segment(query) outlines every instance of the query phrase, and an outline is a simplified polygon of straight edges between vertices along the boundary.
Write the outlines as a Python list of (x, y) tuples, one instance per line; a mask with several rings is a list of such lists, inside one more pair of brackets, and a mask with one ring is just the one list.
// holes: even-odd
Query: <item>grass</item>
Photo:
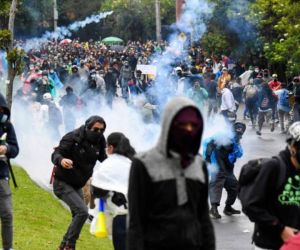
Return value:
[[(18, 189), (13, 188), (11, 183), (13, 195), (14, 219), (14, 250), (55, 250), (58, 246), (71, 220), (71, 213), (63, 207), (57, 199), (50, 193), (37, 186), (29, 177), (24, 170), (19, 167), (14, 167), (14, 171), (16, 176), (19, 187)], [(113, 249), (111, 241), (108, 239), (99, 239), (89, 233), (89, 225), (85, 225), (78, 240), (76, 249), (81, 250), (111, 250)]]

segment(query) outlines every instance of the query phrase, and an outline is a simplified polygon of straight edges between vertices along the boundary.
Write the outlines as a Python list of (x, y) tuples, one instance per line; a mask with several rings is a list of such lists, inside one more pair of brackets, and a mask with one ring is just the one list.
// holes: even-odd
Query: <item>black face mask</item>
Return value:
[(96, 131), (86, 130), (86, 135), (87, 141), (91, 143), (91, 144), (95, 144), (99, 143), (101, 138), (103, 134), (103, 131), (102, 130), (98, 131)]

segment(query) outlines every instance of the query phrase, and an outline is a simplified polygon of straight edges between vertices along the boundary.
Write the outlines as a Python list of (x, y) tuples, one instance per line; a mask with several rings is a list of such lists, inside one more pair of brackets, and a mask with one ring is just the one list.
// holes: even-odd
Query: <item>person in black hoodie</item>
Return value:
[(160, 138), (156, 146), (148, 151), (134, 156), (130, 172), (128, 198), (129, 212), (129, 221), (127, 235), (127, 250), (215, 250), (214, 232), (208, 211), (208, 177), (205, 162), (199, 154), (199, 150), (203, 129), (203, 116), (193, 101), (184, 97), (176, 97), (169, 102), (165, 108)]
[(275, 158), (263, 161), (259, 172), (253, 183), (252, 187), (247, 196), (243, 205), (243, 211), (255, 225), (253, 240), (256, 246), (263, 249), (267, 249), (278, 250), (284, 242), (288, 241), (292, 237), (299, 232), (300, 228), (300, 139), (300, 122), (296, 122), (289, 127), (289, 136), (287, 140), (287, 147), (279, 153), (280, 161)]
[(17, 156), (19, 152), (19, 148), (14, 128), (10, 120), (10, 111), (4, 98), (2, 94), (0, 94), (0, 135), (1, 139), (0, 148), (0, 205), (0, 215), (2, 227), (2, 241), (3, 249), (6, 250), (12, 249), (13, 241), (13, 218), (12, 203), (11, 192), (8, 181), (9, 179), (9, 164), (8, 160)]
[(72, 213), (72, 221), (58, 249), (61, 250), (71, 250), (75, 249), (76, 241), (86, 220), (88, 217), (88, 210), (83, 198), (82, 188), (91, 177), (97, 160), (101, 162), (107, 158), (105, 151), (106, 143), (103, 134), (106, 128), (106, 124), (103, 118), (98, 116), (92, 116), (86, 120), (85, 124), (79, 128), (66, 134), (61, 140), (58, 147), (56, 147), (52, 155), (52, 161), (55, 165), (53, 186), (54, 194), (68, 205)]

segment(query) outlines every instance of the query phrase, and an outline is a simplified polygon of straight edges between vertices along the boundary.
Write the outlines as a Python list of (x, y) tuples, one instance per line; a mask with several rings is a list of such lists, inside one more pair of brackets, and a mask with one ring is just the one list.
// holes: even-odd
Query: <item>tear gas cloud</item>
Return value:
[(241, 55), (247, 53), (249, 49), (249, 45), (251, 50), (260, 48), (262, 46), (262, 42), (259, 38), (257, 30), (253, 23), (250, 22), (247, 18), (248, 13), (250, 8), (250, 0), (232, 0), (228, 8), (229, 10), (227, 14), (228, 18), (226, 24), (229, 28), (229, 29), (235, 33), (239, 40), (239, 46), (235, 48), (234, 55)]
[[(13, 113), (12, 121), (15, 127), (20, 147), (20, 155), (15, 159), (16, 163), (23, 167), (33, 180), (45, 188), (50, 188), (49, 182), (52, 169), (51, 156), (54, 147), (58, 146), (60, 137), (54, 138), (45, 127), (46, 125), (42, 114), (41, 107), (35, 103), (29, 106), (24, 111), (24, 105), (16, 101), (13, 103)], [(107, 137), (111, 132), (121, 132), (125, 134), (137, 151), (143, 151), (148, 149), (156, 142), (160, 128), (158, 124), (145, 124), (140, 115), (134, 108), (130, 107), (122, 100), (118, 98), (113, 105), (113, 110), (103, 105), (96, 109), (91, 108), (96, 105), (89, 105), (87, 108), (88, 112), (79, 112), (76, 114), (77, 118), (76, 127), (83, 125), (86, 119), (91, 115), (98, 115), (103, 117), (107, 124), (107, 128), (103, 136)], [(63, 126), (59, 126), (61, 137), (65, 134)]]
[[(20, 146), (20, 154), (16, 160), (29, 174), (36, 182), (45, 187), (49, 187), (49, 181), (53, 164), (51, 162), (51, 155), (54, 147), (58, 145), (59, 139), (51, 137), (50, 133), (45, 129), (41, 115), (40, 107), (33, 104), (24, 110), (24, 104), (15, 101), (13, 105), (13, 114), (12, 118), (15, 126)], [(155, 55), (152, 60), (157, 68), (157, 73), (155, 87), (153, 90), (158, 101), (158, 105), (163, 109), (164, 105), (175, 93), (171, 91), (173, 86), (170, 77), (174, 67), (174, 61), (185, 61), (189, 64), (187, 60), (188, 52), (183, 42), (178, 39), (178, 30), (191, 34), (192, 39), (198, 40), (205, 31), (206, 28), (201, 18), (210, 16), (214, 6), (203, 0), (187, 0), (184, 9), (182, 17), (178, 24), (178, 29), (168, 40), (169, 46), (162, 55)], [(99, 115), (103, 117), (108, 125), (104, 135), (107, 137), (111, 132), (123, 132), (130, 140), (132, 144), (138, 152), (148, 149), (154, 145), (158, 139), (160, 128), (159, 124), (148, 124), (144, 123), (140, 114), (133, 108), (129, 106), (121, 99), (117, 99), (113, 105), (113, 110), (103, 105), (99, 106), (89, 103), (84, 113), (79, 111), (76, 115), (77, 121), (76, 127), (81, 126), (90, 115)], [(216, 116), (214, 120), (207, 121), (203, 138), (207, 138), (214, 134), (218, 135), (215, 139), (221, 144), (229, 140), (232, 135), (223, 118)], [(77, 22), (67, 27), (58, 29), (55, 33), (48, 32), (42, 38), (29, 40), (25, 49), (37, 47), (42, 43), (53, 38), (62, 38), (68, 36), (70, 32), (86, 25), (94, 20), (92, 16), (85, 22)], [(98, 15), (94, 18), (99, 21), (113, 12), (107, 12)], [(65, 133), (61, 125), (60, 130), (62, 137)], [(62, 97), (62, 92), (58, 94)]]
[[(190, 62), (188, 60), (187, 39), (190, 39), (191, 42), (199, 40), (206, 30), (204, 19), (208, 19), (212, 14), (215, 5), (209, 3), (204, 0), (186, 0), (183, 8), (183, 12), (179, 22), (173, 25), (174, 32), (170, 36), (168, 39), (168, 46), (163, 54), (155, 54), (152, 59), (153, 62), (157, 68), (156, 84), (154, 88), (155, 92), (158, 93), (157, 98), (160, 107), (163, 107), (168, 99), (176, 93), (170, 92), (171, 84), (170, 74), (172, 73), (174, 67), (174, 63), (179, 62), (184, 62), (190, 66)], [(180, 40), (179, 35), (182, 32), (187, 36), (181, 39)]]
[(70, 37), (72, 35), (72, 31), (73, 33), (81, 28), (83, 28), (87, 25), (92, 23), (96, 23), (100, 22), (100, 21), (113, 13), (112, 11), (108, 11), (110, 12), (98, 13), (100, 14), (90, 16), (85, 19), (81, 21), (77, 21), (73, 23), (66, 27), (62, 26), (63, 27), (57, 27), (56, 31), (51, 32), (47, 31), (42, 37), (38, 38), (34, 38), (26, 40), (26, 42), (24, 46), (24, 50), (27, 51), (34, 48), (39, 48), (41, 44), (53, 39), (62, 39), (66, 37)]

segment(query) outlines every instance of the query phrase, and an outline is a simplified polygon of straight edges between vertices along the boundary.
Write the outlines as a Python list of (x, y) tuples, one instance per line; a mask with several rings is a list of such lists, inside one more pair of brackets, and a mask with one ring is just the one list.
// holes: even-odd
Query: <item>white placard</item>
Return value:
[(156, 70), (157, 72), (156, 66), (150, 65), (138, 64), (136, 68), (136, 70), (139, 70), (143, 73), (141, 74), (152, 75), (156, 76)]

